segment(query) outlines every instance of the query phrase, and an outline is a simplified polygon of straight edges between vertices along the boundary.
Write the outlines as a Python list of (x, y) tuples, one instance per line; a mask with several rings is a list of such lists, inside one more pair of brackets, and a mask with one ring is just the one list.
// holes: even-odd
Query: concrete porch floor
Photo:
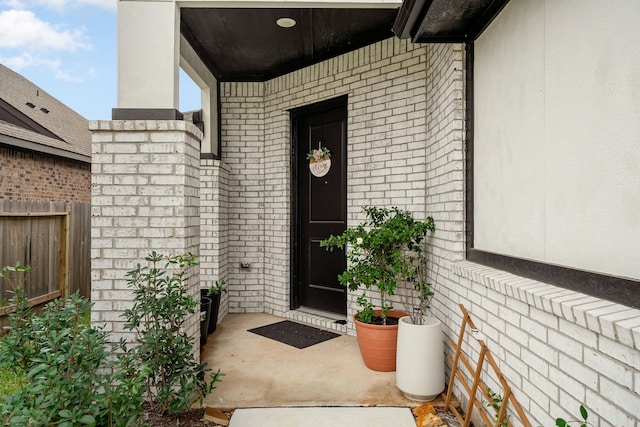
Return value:
[(214, 391), (204, 401), (205, 405), (222, 409), (241, 408), (335, 406), (379, 406), (412, 407), (419, 404), (405, 398), (395, 385), (395, 372), (377, 372), (367, 369), (361, 358), (355, 337), (344, 335), (304, 349), (299, 349), (246, 331), (249, 329), (281, 321), (286, 319), (266, 314), (229, 314), (209, 337), (201, 352), (201, 360), (215, 370), (219, 368), (224, 375)]

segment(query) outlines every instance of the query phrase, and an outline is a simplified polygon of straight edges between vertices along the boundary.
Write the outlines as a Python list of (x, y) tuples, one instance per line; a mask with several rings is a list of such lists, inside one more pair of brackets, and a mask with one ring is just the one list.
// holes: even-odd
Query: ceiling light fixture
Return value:
[(296, 25), (296, 21), (294, 19), (287, 17), (284, 17), (277, 19), (276, 24), (281, 27), (284, 28), (290, 28)]

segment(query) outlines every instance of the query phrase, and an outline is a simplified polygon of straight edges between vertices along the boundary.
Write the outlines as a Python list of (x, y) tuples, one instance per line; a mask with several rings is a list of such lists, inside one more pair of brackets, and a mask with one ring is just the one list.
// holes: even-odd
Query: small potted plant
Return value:
[(445, 372), (444, 347), (441, 322), (429, 314), (430, 302), (434, 294), (432, 286), (427, 277), (427, 259), (422, 249), (408, 256), (412, 266), (412, 272), (403, 284), (408, 290), (403, 299), (410, 315), (400, 319), (398, 327), (396, 385), (410, 399), (422, 402), (430, 401), (437, 397), (445, 388)]
[(211, 319), (212, 301), (209, 297), (203, 296), (201, 291), (200, 306), (200, 345), (202, 346), (206, 344), (207, 340), (209, 327)]
[(206, 297), (210, 298), (212, 302), (211, 307), (211, 311), (208, 326), (208, 334), (213, 333), (216, 329), (217, 325), (217, 321), (221, 299), (221, 295), (228, 292), (228, 288), (226, 284), (224, 279), (220, 280), (216, 280), (209, 288), (205, 290), (203, 288), (203, 295), (206, 291)]
[[(376, 371), (394, 371), (396, 363), (396, 346), (398, 319), (407, 315), (408, 313), (394, 310), (388, 298), (394, 294), (399, 283), (406, 280), (413, 272), (411, 260), (405, 255), (421, 250), (421, 244), (428, 231), (434, 231), (433, 218), (422, 221), (415, 220), (410, 212), (401, 210), (396, 207), (390, 209), (367, 206), (363, 208), (367, 218), (365, 222), (345, 231), (339, 236), (331, 236), (319, 244), (329, 250), (336, 248), (346, 248), (348, 267), (337, 279), (352, 292), (363, 291), (357, 299), (360, 308), (354, 316), (359, 347), (366, 366)], [(374, 298), (379, 298), (381, 308), (375, 309)], [(383, 349), (377, 344), (383, 344)], [(378, 292), (366, 292), (372, 290)]]

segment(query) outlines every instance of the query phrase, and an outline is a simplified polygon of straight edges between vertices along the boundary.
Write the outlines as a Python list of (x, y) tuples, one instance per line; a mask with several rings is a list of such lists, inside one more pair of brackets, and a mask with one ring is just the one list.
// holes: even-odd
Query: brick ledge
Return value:
[(178, 120), (91, 120), (89, 123), (89, 130), (94, 132), (101, 131), (177, 131), (182, 131), (187, 132), (197, 139), (202, 140), (204, 135), (196, 126), (189, 122)]
[(552, 314), (635, 349), (640, 351), (640, 311), (626, 306), (523, 277), (482, 265), (466, 261), (460, 261), (452, 264), (453, 270), (456, 274), (540, 309)]

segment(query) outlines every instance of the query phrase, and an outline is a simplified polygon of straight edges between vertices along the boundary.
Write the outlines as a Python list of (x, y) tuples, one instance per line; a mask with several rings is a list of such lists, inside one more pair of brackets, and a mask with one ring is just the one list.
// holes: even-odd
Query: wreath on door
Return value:
[(309, 167), (310, 171), (314, 176), (318, 177), (322, 177), (326, 175), (329, 171), (331, 167), (331, 159), (330, 161), (331, 154), (329, 148), (321, 146), (321, 141), (318, 141), (318, 149), (312, 149), (307, 155), (307, 160), (309, 160)]

